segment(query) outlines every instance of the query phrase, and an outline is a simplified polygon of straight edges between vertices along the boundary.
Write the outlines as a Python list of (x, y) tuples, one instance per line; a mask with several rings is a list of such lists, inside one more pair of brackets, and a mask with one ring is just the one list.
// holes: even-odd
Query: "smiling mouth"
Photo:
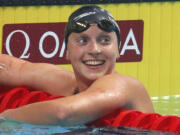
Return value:
[(89, 66), (99, 66), (104, 64), (105, 62), (105, 60), (85, 60), (87, 61), (83, 61), (83, 63)]

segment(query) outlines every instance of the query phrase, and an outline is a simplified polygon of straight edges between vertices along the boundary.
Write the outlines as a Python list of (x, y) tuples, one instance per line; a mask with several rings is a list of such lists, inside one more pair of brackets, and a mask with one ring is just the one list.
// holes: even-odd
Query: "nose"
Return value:
[(95, 41), (94, 42), (93, 40), (89, 46), (89, 53), (94, 54), (100, 54), (102, 50), (101, 46)]

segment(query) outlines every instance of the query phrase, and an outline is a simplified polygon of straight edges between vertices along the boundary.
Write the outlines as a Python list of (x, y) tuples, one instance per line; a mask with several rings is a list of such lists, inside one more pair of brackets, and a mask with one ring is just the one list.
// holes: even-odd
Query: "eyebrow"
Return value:
[(107, 37), (111, 37), (112, 38), (112, 36), (110, 34), (110, 32), (100, 32), (102, 33), (98, 34), (98, 37), (102, 36)]
[(91, 38), (86, 34), (82, 33), (82, 34), (77, 36), (76, 38)]
[[(111, 37), (111, 34), (112, 32), (101, 31), (97, 36), (97, 37), (102, 36), (107, 36)], [(76, 34), (77, 37), (76, 38), (82, 37), (89, 38), (90, 36), (84, 32), (80, 32), (82, 33), (76, 33), (77, 35)]]

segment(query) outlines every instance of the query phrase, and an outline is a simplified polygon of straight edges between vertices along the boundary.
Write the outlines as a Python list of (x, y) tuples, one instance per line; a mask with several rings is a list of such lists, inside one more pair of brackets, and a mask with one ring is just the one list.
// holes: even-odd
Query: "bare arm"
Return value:
[(130, 83), (127, 83), (126, 77), (123, 79), (116, 74), (108, 75), (103, 77), (96, 81), (85, 91), (75, 95), (60, 99), (38, 103), (37, 103), (22, 107), (18, 109), (6, 111), (1, 116), (7, 116), (13, 119), (30, 123), (37, 124), (51, 124), (70, 125), (83, 124), (95, 120), (100, 117), (112, 111), (117, 108), (133, 109), (145, 112), (153, 112), (153, 108), (149, 97), (143, 86), (138, 82), (133, 79), (128, 79), (134, 82)]
[(42, 90), (48, 92), (52, 94), (60, 94), (66, 96), (71, 95), (71, 94), (74, 90), (76, 86), (76, 82), (75, 77), (73, 73), (63, 68), (55, 66), (55, 65), (43, 63), (33, 63), (20, 59), (3, 54), (0, 54), (0, 67), (1, 65), (0, 72), (0, 86), (7, 86), (12, 87), (23, 86), (32, 88), (38, 90)]

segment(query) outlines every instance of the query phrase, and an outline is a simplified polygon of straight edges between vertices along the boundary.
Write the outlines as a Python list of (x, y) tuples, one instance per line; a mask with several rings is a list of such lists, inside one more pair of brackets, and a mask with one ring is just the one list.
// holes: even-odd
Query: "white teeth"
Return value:
[(84, 61), (85, 64), (95, 66), (104, 64), (104, 61)]

